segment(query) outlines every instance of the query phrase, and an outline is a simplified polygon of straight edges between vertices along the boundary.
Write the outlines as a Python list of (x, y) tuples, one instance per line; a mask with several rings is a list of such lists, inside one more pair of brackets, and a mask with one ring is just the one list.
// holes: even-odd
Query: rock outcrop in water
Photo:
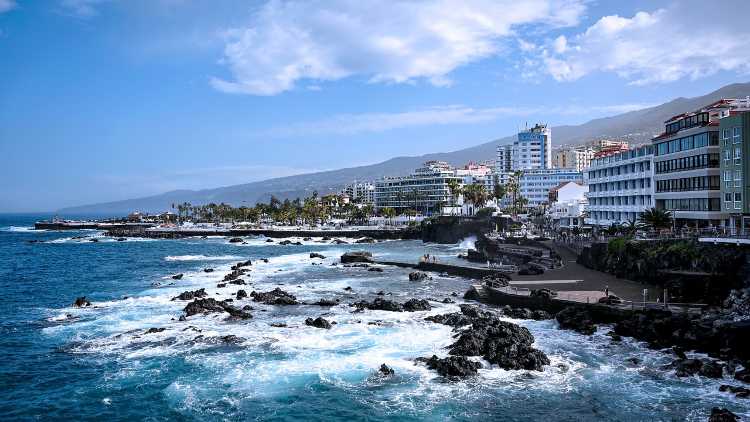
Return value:
[(416, 282), (425, 280), (430, 279), (429, 275), (427, 273), (419, 271), (412, 271), (414, 272), (410, 272), (408, 276), (410, 281), (414, 281)]
[(203, 288), (193, 291), (186, 291), (171, 299), (172, 301), (177, 300), (192, 300), (196, 298), (202, 298), (208, 295), (205, 290), (205, 288)]
[(582, 334), (591, 335), (596, 331), (596, 326), (593, 321), (594, 321), (588, 310), (582, 307), (570, 306), (557, 313), (556, 318), (559, 324), (560, 328), (573, 330)]
[(723, 408), (714, 407), (711, 412), (711, 414), (708, 420), (710, 422), (733, 422), (741, 420), (739, 417), (727, 409)]
[(309, 326), (310, 326), (323, 329), (331, 329), (332, 327), (331, 323), (325, 319), (321, 317), (318, 317), (314, 319), (312, 318), (308, 318), (305, 320), (305, 324)]
[(442, 359), (435, 355), (429, 358), (417, 358), (416, 362), (424, 362), (428, 368), (436, 371), (442, 376), (448, 378), (461, 378), (478, 374), (477, 370), (482, 367), (481, 363), (470, 360), (463, 356), (450, 356), (443, 358)]
[(496, 364), (504, 369), (521, 369), (543, 371), (543, 366), (551, 364), (544, 352), (533, 348), (534, 338), (528, 329), (499, 319), (494, 313), (481, 310), (475, 307), (467, 305), (461, 305), (461, 315), (453, 314), (429, 317), (430, 321), (448, 323), (456, 328), (465, 326), (468, 321), (472, 326), (460, 331), (457, 341), (449, 346), (449, 354), (455, 356), (481, 356), (490, 363)]
[(260, 292), (252, 291), (250, 294), (254, 301), (264, 303), (270, 305), (295, 305), (299, 304), (295, 296), (279, 288), (276, 288), (268, 292)]
[(223, 301), (218, 301), (212, 298), (206, 298), (204, 299), (196, 299), (188, 304), (184, 309), (184, 311), (187, 317), (203, 313), (203, 314), (221, 312), (225, 312), (229, 313), (231, 317), (239, 319), (248, 319), (253, 318), (251, 314), (243, 310), (234, 307)]
[(341, 263), (345, 264), (354, 263), (373, 263), (372, 255), (370, 252), (362, 251), (356, 251), (354, 252), (347, 252), (342, 255), (340, 259)]
[(390, 377), (395, 375), (395, 371), (384, 363), (379, 367), (378, 372), (381, 376), (386, 377)]
[(402, 311), (410, 312), (431, 310), (431, 306), (427, 300), (423, 299), (411, 299), (401, 305), (401, 303), (385, 299), (378, 297), (371, 302), (363, 301), (356, 302), (350, 305), (360, 311), (365, 309), (372, 310), (380, 310), (396, 312), (404, 312)]
[(728, 385), (721, 385), (718, 391), (724, 392), (728, 392), (735, 395), (735, 397), (740, 398), (750, 398), (750, 389)]
[(171, 278), (175, 280), (181, 280), (183, 278), (184, 274), (183, 273), (180, 273), (173, 275)]
[(309, 255), (310, 258), (312, 259), (316, 258), (321, 259), (325, 259), (327, 258), (323, 255), (319, 253), (313, 252), (312, 251)]
[(73, 304), (74, 307), (86, 307), (91, 306), (91, 302), (87, 300), (85, 296), (81, 296), (83, 297), (77, 297)]

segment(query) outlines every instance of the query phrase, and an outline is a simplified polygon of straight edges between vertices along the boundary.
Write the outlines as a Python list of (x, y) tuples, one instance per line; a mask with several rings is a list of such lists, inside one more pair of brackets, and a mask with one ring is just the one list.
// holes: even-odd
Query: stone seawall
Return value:
[(270, 238), (309, 237), (350, 238), (361, 238), (366, 237), (378, 240), (411, 239), (420, 239), (420, 231), (414, 229), (392, 230), (369, 229), (361, 230), (283, 230), (261, 229), (232, 229), (211, 231), (203, 230), (151, 230), (118, 228), (107, 230), (107, 235), (115, 237), (177, 238), (209, 236), (225, 236), (230, 237), (253, 236), (264, 236)]
[(736, 321), (726, 320), (712, 314), (675, 313), (658, 309), (634, 310), (599, 304), (584, 304), (565, 300), (509, 294), (492, 289), (485, 289), (487, 301), (493, 305), (527, 308), (534, 310), (540, 310), (555, 314), (569, 308), (576, 309), (572, 314), (582, 315), (593, 324), (613, 324), (615, 333), (647, 342), (653, 348), (665, 348), (675, 346), (706, 353), (712, 356), (726, 360), (733, 359), (750, 360), (750, 348), (745, 345), (750, 336), (750, 321)]
[(717, 245), (700, 243), (688, 240), (675, 240), (647, 241), (618, 238), (605, 243), (595, 243), (588, 247), (584, 247), (576, 262), (586, 267), (636, 281), (654, 284), (660, 287), (667, 288), (673, 302), (698, 302), (718, 304), (727, 296), (730, 290), (745, 287), (750, 279), (750, 247), (722, 244)]

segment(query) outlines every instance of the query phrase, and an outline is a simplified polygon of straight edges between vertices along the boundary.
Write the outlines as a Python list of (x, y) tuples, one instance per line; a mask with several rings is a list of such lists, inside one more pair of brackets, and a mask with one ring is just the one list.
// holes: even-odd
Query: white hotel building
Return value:
[(637, 221), (645, 210), (654, 207), (654, 161), (653, 146), (647, 145), (610, 155), (593, 159), (588, 172), (589, 191), (587, 195), (588, 201), (586, 224), (605, 226), (633, 221)]

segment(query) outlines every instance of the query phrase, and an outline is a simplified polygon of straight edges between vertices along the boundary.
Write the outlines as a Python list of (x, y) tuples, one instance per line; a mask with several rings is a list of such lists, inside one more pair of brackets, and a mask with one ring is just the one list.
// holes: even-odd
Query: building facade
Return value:
[(549, 203), (549, 191), (564, 182), (570, 181), (583, 183), (583, 174), (573, 169), (558, 169), (546, 168), (544, 169), (535, 169), (525, 170), (519, 179), (519, 194), (528, 200), (528, 207), (537, 207), (541, 205)]
[(750, 232), (750, 185), (746, 182), (750, 169), (749, 156), (750, 158), (750, 107), (730, 112), (720, 118), (719, 130), (720, 138), (721, 199), (722, 211), (728, 215), (727, 225), (733, 234), (746, 234)]
[[(722, 153), (719, 142), (719, 127), (721, 115), (735, 108), (738, 100), (723, 99), (693, 112), (678, 115), (665, 122), (665, 132), (653, 139), (655, 172), (654, 181), (656, 186), (655, 203), (657, 208), (667, 210), (671, 212), (677, 226), (708, 227), (725, 225), (728, 215), (722, 208), (721, 173)], [(725, 152), (734, 164), (734, 154), (728, 147)], [(742, 174), (732, 171), (732, 183), (735, 177), (742, 178)], [(739, 161), (743, 160), (740, 154)]]
[(513, 144), (506, 144), (504, 145), (498, 145), (496, 151), (495, 171), (498, 173), (508, 173), (512, 171), (512, 158)]
[(646, 145), (594, 159), (588, 171), (588, 177), (589, 189), (587, 195), (588, 199), (586, 224), (601, 226), (617, 225), (638, 220), (644, 211), (654, 206), (654, 162), (653, 146)]
[(551, 134), (551, 130), (546, 124), (537, 124), (533, 127), (519, 132), (516, 139), (513, 144), (511, 153), (512, 157), (512, 161), (511, 166), (512, 170), (546, 169), (552, 168)]
[(577, 182), (564, 182), (550, 190), (549, 196), (550, 208), (548, 212), (551, 221), (551, 225), (554, 230), (570, 230), (574, 228), (583, 226), (587, 199), (588, 186)]
[(413, 210), (424, 215), (431, 215), (440, 213), (444, 207), (452, 203), (453, 199), (449, 187), (450, 180), (455, 180), (461, 187), (463, 183), (463, 177), (457, 176), (454, 170), (448, 163), (440, 161), (428, 161), (420, 168), (415, 170), (411, 175), (403, 177), (385, 177), (375, 182), (374, 200), (376, 209), (379, 210), (386, 207), (394, 208), (399, 214), (407, 210)]
[(587, 146), (580, 146), (582, 147), (567, 148), (555, 151), (553, 155), (552, 163), (555, 168), (572, 168), (578, 171), (583, 171), (589, 168), (592, 160), (596, 151), (593, 147)]
[(351, 202), (361, 204), (374, 204), (375, 192), (375, 186), (373, 183), (365, 182), (355, 182), (346, 186), (342, 193), (349, 198)]

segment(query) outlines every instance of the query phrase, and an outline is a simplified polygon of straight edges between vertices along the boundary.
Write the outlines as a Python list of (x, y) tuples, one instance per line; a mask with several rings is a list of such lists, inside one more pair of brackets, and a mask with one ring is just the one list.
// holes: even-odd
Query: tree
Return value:
[(457, 203), (458, 199), (462, 193), (462, 189), (461, 185), (457, 179), (450, 179), (447, 183), (448, 188), (451, 196), (453, 209), (454, 209)]
[(463, 189), (464, 199), (468, 202), (472, 204), (475, 210), (482, 207), (486, 204), (488, 197), (486, 190), (483, 184), (470, 184)]
[(523, 175), (523, 171), (516, 171), (510, 176), (508, 184), (506, 186), (506, 192), (511, 194), (511, 212), (516, 215), (527, 205), (528, 201), (527, 199), (520, 195), (520, 180)]
[(670, 228), (672, 225), (672, 216), (670, 211), (664, 210), (656, 208), (651, 208), (643, 212), (640, 217), (640, 221), (644, 224), (657, 230), (665, 228)]
[(381, 217), (382, 216), (388, 219), (390, 224), (392, 224), (392, 218), (396, 216), (396, 211), (394, 208), (390, 207), (385, 207), (380, 210)]
[(507, 187), (499, 182), (499, 178), (497, 174), (493, 176), (493, 188), (492, 197), (499, 203), (506, 196), (507, 192)]

